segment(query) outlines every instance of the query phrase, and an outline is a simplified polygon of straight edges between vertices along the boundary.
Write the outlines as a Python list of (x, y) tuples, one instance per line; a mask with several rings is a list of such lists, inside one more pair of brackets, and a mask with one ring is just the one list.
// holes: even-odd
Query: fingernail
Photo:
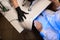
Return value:
[(34, 21), (34, 25), (36, 28), (36, 22), (38, 21)]

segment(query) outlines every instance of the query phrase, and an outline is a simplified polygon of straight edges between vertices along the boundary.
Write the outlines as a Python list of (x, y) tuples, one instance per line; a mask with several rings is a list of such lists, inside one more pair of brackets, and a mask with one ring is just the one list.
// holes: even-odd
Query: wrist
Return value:
[(19, 6), (17, 0), (11, 0), (14, 8), (17, 8)]
[(20, 6), (16, 5), (15, 4), (14, 8), (18, 8)]
[(21, 10), (19, 6), (14, 9), (16, 10), (19, 15)]

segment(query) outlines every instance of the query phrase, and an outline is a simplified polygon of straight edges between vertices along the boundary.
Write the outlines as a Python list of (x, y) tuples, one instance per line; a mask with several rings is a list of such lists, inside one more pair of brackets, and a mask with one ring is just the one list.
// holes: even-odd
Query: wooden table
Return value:
[[(40, 36), (40, 34), (39, 36), (37, 32), (34, 28), (33, 31), (31, 31), (24, 29), (25, 30), (21, 33), (20, 33), (17, 31), (15, 29), (10, 23), (4, 16), (0, 14), (0, 35), (2, 38), (2, 40), (42, 40)], [(34, 31), (36, 32), (33, 32)]]

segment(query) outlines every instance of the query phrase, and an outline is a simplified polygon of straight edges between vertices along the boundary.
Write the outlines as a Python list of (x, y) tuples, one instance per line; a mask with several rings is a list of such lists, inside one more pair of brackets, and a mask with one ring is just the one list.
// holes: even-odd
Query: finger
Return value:
[(26, 14), (30, 14), (28, 13), (23, 13)]
[(21, 22), (25, 21), (24, 20), (23, 17), (19, 17), (21, 18)]
[(26, 16), (24, 15), (23, 16), (26, 20)]
[(18, 18), (19, 22), (20, 22), (24, 21), (22, 17), (20, 16), (18, 16)]
[(34, 24), (37, 30), (40, 31), (42, 30), (42, 24), (39, 22), (38, 21), (34, 21)]
[(21, 18), (19, 16), (18, 18), (19, 22), (21, 22)]

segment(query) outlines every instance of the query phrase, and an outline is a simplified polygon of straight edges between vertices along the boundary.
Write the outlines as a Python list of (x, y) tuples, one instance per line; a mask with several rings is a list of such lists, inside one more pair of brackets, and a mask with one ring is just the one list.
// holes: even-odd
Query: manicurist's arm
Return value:
[(14, 8), (15, 8), (15, 9), (17, 13), (19, 22), (23, 22), (25, 17), (26, 20), (26, 18), (25, 14), (29, 14), (27, 13), (24, 12), (24, 10), (23, 12), (19, 6), (17, 1), (19, 0), (11, 0), (12, 3)]

